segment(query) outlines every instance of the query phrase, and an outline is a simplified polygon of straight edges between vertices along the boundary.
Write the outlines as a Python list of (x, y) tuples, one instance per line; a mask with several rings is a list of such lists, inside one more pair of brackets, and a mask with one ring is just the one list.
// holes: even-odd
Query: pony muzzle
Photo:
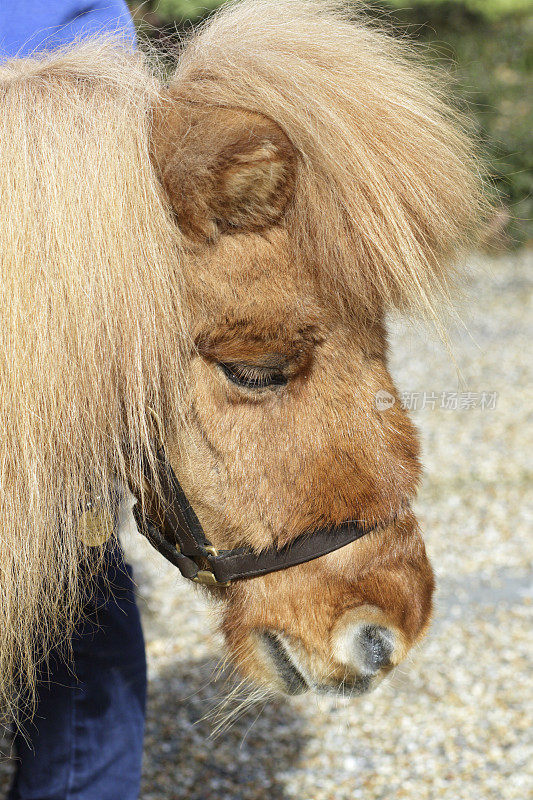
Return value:
[(268, 630), (261, 631), (255, 636), (256, 652), (264, 671), (264, 680), (273, 690), (293, 696), (312, 691), (318, 694), (333, 694), (348, 697), (360, 696), (373, 690), (404, 656), (406, 649), (402, 634), (390, 626), (375, 624), (372, 612), (367, 621), (354, 621), (349, 610), (335, 626), (329, 655), (312, 651), (301, 642), (280, 632)]

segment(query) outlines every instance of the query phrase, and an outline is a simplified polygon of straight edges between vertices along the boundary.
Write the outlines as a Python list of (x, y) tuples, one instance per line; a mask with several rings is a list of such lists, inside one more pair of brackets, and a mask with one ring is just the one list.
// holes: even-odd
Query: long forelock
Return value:
[(452, 262), (475, 243), (487, 208), (478, 160), (463, 120), (448, 101), (443, 77), (422, 64), (419, 56), (404, 41), (397, 41), (364, 18), (362, 5), (331, 0), (257, 0), (227, 4), (187, 45), (171, 84), (171, 89), (196, 102), (250, 109), (269, 116), (281, 126), (300, 154), (295, 198), (287, 221), (295, 249), (307, 266), (312, 268), (329, 304), (336, 299), (349, 313), (381, 304), (419, 310), (431, 318), (448, 294)]

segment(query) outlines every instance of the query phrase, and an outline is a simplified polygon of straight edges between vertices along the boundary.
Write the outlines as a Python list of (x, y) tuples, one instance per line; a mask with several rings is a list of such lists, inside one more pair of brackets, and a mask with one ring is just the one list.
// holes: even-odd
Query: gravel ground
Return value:
[[(227, 690), (223, 678), (214, 678), (222, 646), (211, 611), (200, 597), (136, 535), (126, 537), (125, 547), (136, 571), (147, 642), (150, 683), (142, 800), (381, 800), (394, 798), (460, 800), (526, 800), (533, 795), (531, 720), (526, 711), (532, 688), (531, 651), (531, 474), (533, 442), (526, 426), (531, 415), (531, 316), (530, 277), (533, 265), (533, 251), (476, 262), (470, 284), (470, 300), (460, 312), (465, 325), (452, 331), (453, 351), (465, 385), (459, 384), (456, 369), (443, 348), (426, 334), (391, 319), (392, 369), (408, 403), (418, 403), (412, 413), (422, 433), (426, 476), (417, 505), (439, 584), (434, 625), (425, 642), (396, 673), (373, 694), (351, 701), (306, 696), (247, 707), (229, 729), (213, 738), (216, 710)], [(456, 399), (467, 408), (440, 408), (442, 392), (453, 407), (453, 392), (474, 393)], [(0, 764), (0, 792), (6, 789), (11, 763)]]

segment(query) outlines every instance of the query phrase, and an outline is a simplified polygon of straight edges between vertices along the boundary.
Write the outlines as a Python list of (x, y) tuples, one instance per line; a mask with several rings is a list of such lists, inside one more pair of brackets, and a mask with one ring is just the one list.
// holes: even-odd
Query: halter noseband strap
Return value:
[(380, 524), (364, 525), (355, 521), (349, 521), (334, 527), (318, 529), (301, 535), (282, 548), (271, 547), (258, 553), (244, 547), (227, 550), (218, 550), (207, 539), (200, 523), (163, 451), (158, 450), (156, 467), (158, 472), (159, 491), (154, 490), (148, 475), (145, 492), (155, 512), (151, 517), (142, 513), (140, 498), (132, 510), (139, 530), (158, 551), (171, 563), (177, 567), (185, 578), (204, 585), (226, 587), (233, 581), (255, 577), (304, 563), (334, 551), (360, 538), (378, 528)]

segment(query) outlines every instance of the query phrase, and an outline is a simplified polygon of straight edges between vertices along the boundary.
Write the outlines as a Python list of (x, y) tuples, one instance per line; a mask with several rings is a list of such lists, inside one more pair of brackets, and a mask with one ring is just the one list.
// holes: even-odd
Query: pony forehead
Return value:
[(320, 299), (317, 286), (311, 273), (296, 261), (292, 239), (284, 228), (277, 227), (262, 233), (254, 232), (222, 235), (216, 244), (207, 246), (190, 257), (185, 253), (183, 267), (187, 280), (188, 303), (194, 339), (206, 353), (220, 347), (228, 352), (232, 347), (251, 354), (256, 349), (258, 354), (279, 346), (284, 352), (297, 351), (313, 341), (327, 316), (332, 314), (331, 302)]
[(300, 262), (290, 234), (284, 226), (277, 226), (260, 232), (254, 231), (223, 234), (215, 243), (196, 248), (193, 253), (185, 248), (183, 270), (187, 277), (187, 284), (201, 295), (204, 303), (211, 299), (218, 304), (226, 302), (230, 305), (237, 303), (245, 306), (250, 302), (274, 302), (277, 307), (276, 296), (281, 304), (292, 304), (299, 297), (313, 294), (313, 274)]

